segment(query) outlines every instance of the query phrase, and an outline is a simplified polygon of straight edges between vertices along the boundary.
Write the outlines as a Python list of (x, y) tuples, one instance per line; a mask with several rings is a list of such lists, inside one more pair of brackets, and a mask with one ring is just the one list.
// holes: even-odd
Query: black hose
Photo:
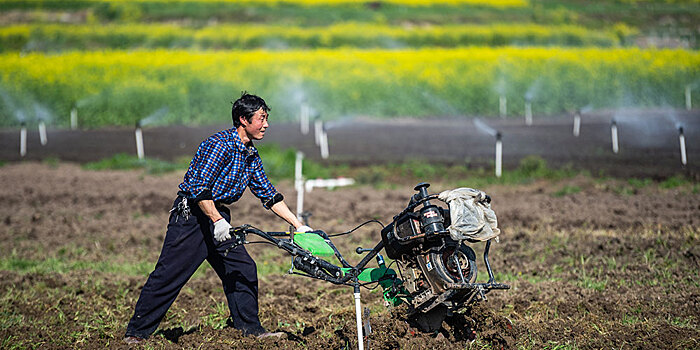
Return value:
[(328, 237), (335, 237), (349, 234), (355, 231), (361, 227), (365, 225), (373, 222), (379, 224), (382, 228), (382, 229), (386, 228), (384, 224), (377, 220), (373, 219), (374, 220), (369, 220), (361, 224), (350, 230), (345, 232), (328, 235)]

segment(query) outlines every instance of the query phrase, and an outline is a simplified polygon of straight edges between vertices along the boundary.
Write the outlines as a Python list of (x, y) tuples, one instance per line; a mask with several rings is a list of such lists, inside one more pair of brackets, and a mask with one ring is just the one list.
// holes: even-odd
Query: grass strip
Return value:
[(637, 31), (620, 23), (610, 28), (592, 29), (571, 25), (503, 24), (475, 25), (440, 25), (396, 26), (351, 22), (340, 22), (329, 26), (291, 27), (284, 25), (216, 25), (200, 28), (169, 24), (146, 24), (78, 25), (38, 24), (8, 26), (0, 28), (0, 51), (54, 51), (147, 48), (242, 49), (267, 48), (281, 50), (292, 48), (336, 48), (346, 46), (361, 48), (431, 47), (488, 46), (516, 45), (521, 46), (594, 46), (607, 47), (620, 45), (630, 41)]

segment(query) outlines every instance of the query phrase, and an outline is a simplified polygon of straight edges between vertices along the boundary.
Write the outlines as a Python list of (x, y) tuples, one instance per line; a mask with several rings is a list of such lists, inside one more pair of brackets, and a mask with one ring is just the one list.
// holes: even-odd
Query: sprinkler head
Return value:
[(22, 128), (26, 127), (26, 122), (24, 121), (23, 120), (20, 124)]
[(497, 131), (496, 134), (496, 139), (497, 141), (501, 141), (502, 137), (502, 133), (499, 131)]
[(617, 124), (616, 120), (614, 119), (612, 119), (611, 122), (611, 126), (616, 126)]
[(141, 120), (137, 120), (139, 121), (136, 121), (135, 126), (136, 130), (137, 129), (141, 128)]
[(679, 134), (683, 135), (684, 133), (684, 129), (682, 125), (678, 126), (678, 128)]

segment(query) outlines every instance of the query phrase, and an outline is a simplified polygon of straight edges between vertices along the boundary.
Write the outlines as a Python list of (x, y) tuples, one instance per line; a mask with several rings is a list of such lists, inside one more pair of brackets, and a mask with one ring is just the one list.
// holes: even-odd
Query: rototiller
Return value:
[[(359, 287), (378, 283), (383, 289), (383, 296), (388, 305), (395, 306), (404, 303), (408, 304), (408, 318), (424, 331), (431, 332), (438, 330), (448, 315), (469, 304), (486, 299), (486, 294), (493, 289), (510, 289), (508, 285), (495, 282), (488, 257), (492, 239), (497, 238), (499, 231), (495, 215), (490, 208), (490, 197), (478, 190), (463, 188), (435, 194), (427, 194), (428, 183), (420, 183), (414, 188), (417, 192), (411, 197), (408, 205), (386, 226), (375, 220), (368, 221), (347, 232), (331, 235), (319, 230), (306, 233), (284, 232), (266, 232), (248, 225), (231, 228), (234, 246), (249, 243), (245, 238), (250, 234), (256, 235), (292, 255), (292, 267), (289, 272), (342, 285), (353, 286), (356, 309), (358, 348), (363, 349), (362, 322)], [(370, 222), (382, 224), (381, 239), (373, 249), (356, 248), (357, 254), (366, 254), (356, 266), (350, 265), (331, 241), (331, 237), (347, 234)], [(477, 275), (476, 254), (469, 244), (485, 242), (483, 258), (489, 278), (486, 283), (476, 283)], [(438, 199), (448, 203), (450, 209), (442, 208), (434, 204)], [(380, 252), (382, 248), (393, 262), (388, 266)], [(378, 267), (366, 267), (375, 257)], [(334, 256), (339, 264), (328, 261)], [(395, 261), (398, 272), (390, 267)]]

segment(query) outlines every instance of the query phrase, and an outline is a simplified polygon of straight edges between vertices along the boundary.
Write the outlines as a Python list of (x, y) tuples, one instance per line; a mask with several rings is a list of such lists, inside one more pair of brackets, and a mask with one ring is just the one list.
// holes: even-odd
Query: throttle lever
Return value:
[(361, 248), (363, 247), (357, 247), (355, 251), (356, 253), (361, 255), (362, 254), (366, 252), (369, 252), (373, 250), (374, 249)]

